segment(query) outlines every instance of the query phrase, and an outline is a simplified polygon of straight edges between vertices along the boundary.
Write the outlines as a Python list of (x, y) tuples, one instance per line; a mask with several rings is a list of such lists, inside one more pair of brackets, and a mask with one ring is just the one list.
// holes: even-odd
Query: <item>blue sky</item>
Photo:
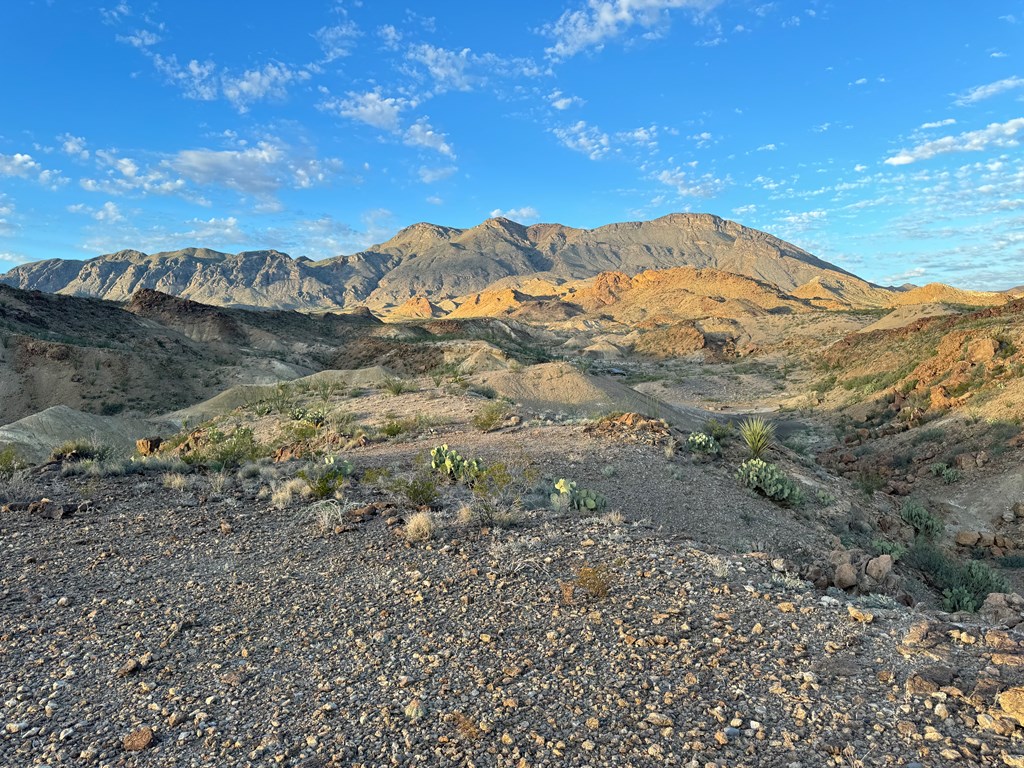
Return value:
[(905, 1), (591, 0), (417, 3), (308, 0), (281, 6), (229, 0), (138, 1), (14, 0), (5, 6), (0, 38), (0, 216), (0, 269), (48, 257), (84, 258), (125, 248), (153, 252), (197, 245), (232, 251), (270, 247), (316, 259), (360, 250), (419, 220), (467, 228), (492, 215), (586, 227), (686, 211), (713, 213), (779, 235), (876, 283), (945, 281), (972, 288), (1008, 288), (1024, 281), (1024, 0), (990, 0), (975, 4)]

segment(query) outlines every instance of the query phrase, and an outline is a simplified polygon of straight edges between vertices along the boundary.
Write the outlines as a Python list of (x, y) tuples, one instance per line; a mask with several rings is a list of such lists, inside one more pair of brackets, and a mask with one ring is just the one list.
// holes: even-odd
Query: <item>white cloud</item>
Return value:
[(281, 63), (268, 63), (261, 69), (246, 70), (240, 77), (227, 74), (222, 75), (222, 88), (224, 96), (241, 113), (247, 112), (251, 104), (265, 99), (282, 100), (286, 98), (288, 86), (293, 83), (309, 80), (311, 76), (307, 71), (293, 69)]
[(86, 140), (81, 137), (77, 137), (68, 133), (57, 137), (62, 143), (62, 151), (72, 157), (82, 160), (86, 160), (90, 158), (90, 153), (86, 148)]
[(425, 198), (426, 202), (432, 205), (442, 205), (444, 201), (441, 197), (434, 195)]
[(345, 117), (388, 131), (398, 131), (401, 111), (410, 105), (405, 99), (381, 96), (380, 89), (372, 91), (360, 94), (352, 92), (347, 93), (348, 98), (343, 100), (334, 99), (324, 102), (321, 107)]
[(180, 65), (174, 55), (167, 57), (155, 53), (152, 58), (155, 68), (173, 84), (181, 88), (187, 98), (203, 101), (211, 101), (217, 98), (219, 91), (219, 85), (216, 78), (216, 64), (211, 61), (200, 62), (194, 58), (185, 65)]
[(690, 136), (690, 139), (696, 142), (698, 148), (704, 148), (713, 143), (713, 136), (710, 132), (704, 131), (703, 132)]
[(965, 106), (1024, 86), (1024, 78), (1014, 76), (991, 83), (974, 87), (958, 97), (954, 103), (959, 106)]
[(768, 143), (770, 144), (765, 144), (758, 147), (756, 151), (776, 151), (778, 146), (774, 143)]
[(961, 133), (957, 136), (948, 136), (932, 141), (925, 142), (886, 159), (884, 164), (896, 166), (907, 165), (919, 160), (927, 160), (939, 155), (955, 152), (974, 151), (983, 151), (990, 148), (1011, 148), (1019, 146), (1018, 134), (1024, 131), (1024, 118), (1016, 118), (1003, 123), (993, 123), (983, 129)]
[(553, 134), (568, 148), (587, 155), (591, 160), (598, 160), (605, 156), (611, 149), (610, 139), (607, 134), (603, 132), (595, 126), (589, 126), (586, 122), (581, 120), (571, 126), (552, 129)]
[(392, 25), (388, 24), (382, 26), (377, 29), (377, 33), (384, 43), (385, 47), (391, 50), (397, 49), (399, 44), (404, 36)]
[(458, 170), (456, 166), (446, 166), (435, 168), (421, 167), (419, 170), (419, 176), (421, 181), (426, 184), (434, 183), (445, 179), (453, 175)]
[(143, 50), (160, 42), (161, 38), (153, 32), (149, 30), (142, 29), (136, 31), (130, 35), (125, 36), (119, 35), (115, 37), (118, 42), (124, 43), (136, 48)]
[[(11, 265), (16, 265), (28, 263), (36, 260), (22, 254), (8, 251), (0, 251), (0, 262), (5, 262)], [(0, 232), (2, 232), (2, 222), (0, 222)]]
[(111, 201), (107, 201), (98, 209), (93, 208), (83, 203), (74, 204), (67, 206), (67, 210), (72, 213), (87, 215), (99, 222), (110, 224), (122, 222), (126, 219), (120, 211), (117, 205)]
[[(14, 233), (15, 227), (8, 218), (14, 213), (14, 205), (6, 195), (0, 192), (0, 235), (9, 235)], [(6, 258), (0, 254), (0, 259)], [(12, 259), (4, 259), (9, 261)]]
[(587, 102), (578, 96), (566, 96), (559, 90), (554, 90), (546, 97), (553, 108), (562, 111), (574, 106), (582, 106)]
[(517, 222), (521, 224), (531, 224), (539, 221), (540, 215), (537, 209), (532, 206), (523, 206), (523, 207), (504, 210), (500, 209), (495, 209), (490, 212), (490, 217), (495, 218), (500, 217), (509, 219)]
[(658, 142), (658, 127), (655, 125), (644, 127), (640, 127), (630, 131), (620, 132), (616, 134), (616, 138), (623, 142), (651, 149), (657, 148)]
[(403, 141), (406, 145), (431, 149), (450, 158), (454, 158), (455, 154), (445, 135), (434, 130), (426, 117), (419, 119), (406, 130)]
[(167, 165), (187, 180), (200, 185), (221, 186), (257, 196), (269, 196), (281, 188), (307, 188), (326, 183), (341, 170), (341, 160), (330, 158), (323, 160), (298, 156), (290, 147), (280, 142), (266, 140), (241, 150), (221, 150), (199, 149), (181, 151), (167, 161)]
[(337, 25), (321, 27), (313, 36), (321, 46), (324, 54), (324, 63), (328, 63), (351, 54), (352, 49), (361, 33), (357, 25), (350, 20)]
[(575, 10), (567, 10), (554, 22), (544, 26), (541, 31), (555, 40), (553, 45), (545, 50), (548, 56), (555, 59), (569, 58), (589, 48), (601, 48), (607, 40), (619, 37), (628, 29), (636, 25), (656, 34), (663, 33), (669, 23), (668, 11), (679, 9), (689, 9), (699, 16), (708, 12), (719, 4), (721, 0), (587, 0), (586, 7)]
[(741, 206), (732, 209), (733, 214), (738, 216), (742, 216), (755, 213), (757, 210), (757, 204), (749, 204)]
[(862, 77), (848, 84), (851, 85), (858, 85), (856, 86), (867, 84), (868, 78)]
[(655, 174), (654, 178), (660, 182), (675, 189), (680, 196), (706, 198), (712, 197), (724, 190), (729, 183), (729, 179), (719, 178), (709, 172), (701, 175), (693, 175), (678, 166), (672, 169), (667, 169)]
[(472, 89), (472, 79), (468, 71), (471, 61), (471, 51), (467, 48), (460, 51), (454, 51), (425, 44), (411, 46), (405, 58), (411, 63), (422, 65), (433, 79), (435, 83), (434, 91), (439, 93), (451, 90), (468, 91)]
[(102, 8), (99, 11), (102, 19), (104, 23), (113, 25), (132, 15), (132, 11), (130, 5), (126, 2), (121, 1), (112, 9)]
[(859, 173), (864, 171), (867, 170), (868, 166), (863, 164), (858, 164), (854, 166), (854, 170)]
[(889, 275), (881, 278), (882, 283), (893, 285), (899, 285), (923, 276), (927, 273), (927, 268), (913, 268), (900, 273)]
[(53, 189), (66, 183), (66, 179), (61, 176), (61, 171), (46, 169), (30, 155), (25, 153), (16, 153), (12, 155), (0, 154), (0, 177), (14, 177), (26, 179), (32, 179), (42, 185)]
[(1000, 51), (995, 51), (990, 54), (990, 58), (1007, 58), (1007, 53)]
[(948, 118), (946, 119), (924, 123), (918, 128), (921, 130), (925, 130), (948, 126), (951, 125), (956, 124), (956, 119), (952, 118)]

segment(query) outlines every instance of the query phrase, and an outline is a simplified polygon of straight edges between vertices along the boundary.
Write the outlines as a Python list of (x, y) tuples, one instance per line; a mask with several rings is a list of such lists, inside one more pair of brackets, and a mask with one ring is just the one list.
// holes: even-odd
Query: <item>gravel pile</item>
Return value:
[[(541, 515), (512, 530), (459, 527), (445, 518), (434, 540), (409, 546), (401, 535), (404, 508), (383, 505), (344, 520), (325, 534), (301, 502), (279, 511), (242, 485), (206, 496), (163, 488), (158, 477), (64, 479), (52, 473), (32, 490), (77, 511), (61, 520), (14, 509), (0, 512), (0, 765), (9, 766), (679, 766), (1024, 766), (1024, 688), (1024, 637), (1009, 630), (944, 624), (938, 618), (823, 594), (786, 574), (787, 563), (764, 556), (715, 556), (640, 526)], [(381, 498), (358, 485), (349, 494), (355, 506)]]

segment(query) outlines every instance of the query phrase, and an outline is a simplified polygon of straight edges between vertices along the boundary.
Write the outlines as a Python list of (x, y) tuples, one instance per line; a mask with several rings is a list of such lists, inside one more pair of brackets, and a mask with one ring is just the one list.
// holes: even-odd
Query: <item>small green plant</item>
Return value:
[(20, 458), (15, 450), (11, 445), (0, 451), (0, 478), (6, 478), (10, 477), (16, 472), (24, 468), (25, 464)]
[(292, 387), (284, 383), (278, 383), (273, 391), (266, 401), (269, 406), (280, 415), (284, 415), (290, 411), (294, 406), (295, 397), (292, 390)]
[(909, 497), (902, 505), (900, 511), (901, 519), (913, 527), (916, 533), (927, 538), (933, 538), (943, 530), (943, 524), (931, 514), (919, 500)]
[(555, 491), (550, 494), (550, 500), (553, 506), (559, 510), (592, 511), (600, 511), (607, 505), (606, 499), (599, 493), (590, 489), (584, 489), (578, 488), (576, 482), (561, 478), (554, 485)]
[(957, 468), (953, 467), (946, 467), (941, 473), (941, 477), (944, 483), (948, 485), (953, 484), (960, 481), (963, 476), (963, 472)]
[(819, 504), (824, 507), (828, 507), (835, 503), (836, 497), (828, 491), (824, 489), (819, 489), (816, 493), (816, 498)]
[(715, 438), (708, 434), (701, 432), (694, 432), (689, 435), (687, 439), (687, 446), (691, 452), (704, 455), (715, 455), (719, 454), (721, 450), (719, 445)]
[(483, 406), (472, 418), (472, 423), (475, 428), (483, 432), (489, 432), (501, 426), (504, 422), (509, 413), (510, 409), (509, 404), (502, 400), (493, 400)]
[(395, 482), (396, 489), (403, 494), (413, 506), (431, 506), (436, 503), (439, 497), (436, 481), (430, 476), (423, 474), (418, 474), (409, 480), (400, 480)]
[(207, 432), (206, 444), (182, 457), (186, 463), (194, 465), (203, 465), (217, 470), (239, 466), (243, 462), (259, 458), (266, 454), (266, 449), (255, 440), (253, 430), (247, 427), (238, 427), (229, 435), (212, 426)]
[(382, 382), (381, 388), (392, 396), (397, 396), (412, 391), (410, 384), (406, 381), (396, 377), (385, 377)]
[(775, 428), (773, 424), (760, 416), (749, 416), (738, 425), (738, 431), (748, 450), (751, 459), (760, 459), (772, 444), (775, 437)]
[(722, 422), (714, 418), (710, 418), (704, 424), (704, 432), (711, 436), (717, 442), (721, 444), (728, 440), (733, 434), (733, 423), (728, 421)]
[(979, 606), (975, 603), (975, 598), (967, 588), (958, 584), (957, 586), (943, 590), (943, 609), (949, 612), (975, 612)]
[(339, 461), (332, 455), (327, 455), (322, 464), (315, 464), (309, 468), (298, 471), (297, 476), (306, 481), (309, 489), (309, 495), (314, 499), (320, 500), (336, 497), (353, 472), (353, 465), (347, 461)]
[(339, 390), (338, 383), (324, 378), (320, 378), (314, 382), (313, 387), (316, 394), (326, 405)]
[(795, 482), (789, 478), (775, 465), (756, 458), (752, 458), (744, 462), (740, 467), (737, 474), (738, 479), (747, 487), (763, 495), (772, 500), (788, 506), (798, 506), (803, 500), (804, 496), (802, 488)]
[(483, 462), (479, 458), (467, 460), (445, 443), (432, 449), (430, 453), (431, 468), (452, 482), (463, 482), (471, 487), (484, 469)]
[(396, 437), (404, 433), (408, 430), (408, 424), (404, 420), (394, 419), (390, 419), (382, 424), (380, 428), (381, 433), (388, 437)]
[(876, 539), (871, 542), (871, 547), (874, 552), (879, 555), (889, 555), (894, 562), (897, 561), (906, 554), (907, 548), (901, 544), (884, 539)]

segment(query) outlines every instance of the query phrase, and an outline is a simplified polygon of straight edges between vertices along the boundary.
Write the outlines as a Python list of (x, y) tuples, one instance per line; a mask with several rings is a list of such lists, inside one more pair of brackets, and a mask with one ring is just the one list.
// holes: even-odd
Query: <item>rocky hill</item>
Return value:
[(589, 278), (606, 271), (619, 271), (631, 276), (647, 270), (686, 266), (718, 269), (762, 281), (788, 293), (812, 281), (830, 285), (851, 282), (873, 288), (841, 269), (771, 235), (707, 214), (672, 214), (652, 221), (618, 223), (587, 230), (552, 224), (523, 225), (498, 217), (466, 230), (421, 223), (402, 229), (394, 238), (356, 254), (315, 262), (269, 250), (226, 254), (199, 247), (150, 255), (130, 249), (84, 261), (51, 260), (22, 265), (5, 274), (0, 281), (19, 288), (126, 302), (138, 289), (148, 288), (210, 304), (235, 307), (319, 310), (363, 304), (376, 308), (396, 306), (423, 295), (435, 303), (482, 291), (498, 281), (515, 283), (539, 277), (559, 282)]

